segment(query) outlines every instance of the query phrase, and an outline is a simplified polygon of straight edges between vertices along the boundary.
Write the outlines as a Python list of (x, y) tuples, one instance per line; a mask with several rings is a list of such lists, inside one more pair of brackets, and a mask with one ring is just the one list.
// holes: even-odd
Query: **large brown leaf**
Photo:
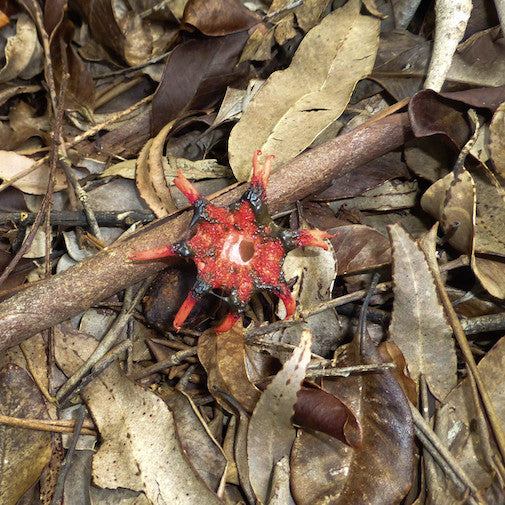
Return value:
[(226, 87), (236, 82), (244, 76), (245, 65), (236, 66), (237, 61), (247, 37), (247, 32), (239, 32), (224, 37), (202, 38), (189, 40), (177, 46), (170, 55), (167, 60), (161, 81), (153, 99), (152, 118), (152, 130), (153, 134), (157, 133), (164, 125), (190, 111), (206, 110), (213, 106), (224, 94)]
[[(247, 412), (252, 412), (260, 396), (260, 390), (256, 388), (249, 378), (246, 367), (245, 342), (243, 328), (241, 323), (236, 323), (229, 331), (216, 334), (212, 331), (202, 334), (198, 342), (198, 356), (207, 373), (208, 388), (212, 393), (216, 386), (236, 399)], [(221, 397), (217, 396), (218, 402)]]
[[(326, 389), (337, 396), (356, 412), (363, 430), (363, 442), (360, 449), (353, 449), (332, 437), (318, 433), (302, 432), (294, 443), (291, 459), (292, 467), (291, 481), (293, 493), (297, 505), (363, 505), (390, 505), (398, 503), (405, 495), (411, 484), (414, 461), (413, 453), (414, 445), (413, 430), (410, 407), (400, 386), (388, 370), (381, 373), (328, 380), (323, 383)], [(338, 359), (338, 366), (356, 364), (358, 360), (358, 345), (354, 342), (344, 347)], [(382, 361), (373, 343), (367, 338), (364, 343), (363, 363), (376, 363)]]

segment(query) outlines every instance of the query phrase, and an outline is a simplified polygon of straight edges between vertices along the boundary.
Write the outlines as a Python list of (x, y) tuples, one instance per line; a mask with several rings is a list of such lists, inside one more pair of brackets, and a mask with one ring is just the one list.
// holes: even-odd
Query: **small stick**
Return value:
[[(40, 419), (20, 418), (12, 417), (0, 414), (0, 424), (4, 425), (33, 430), (65, 433), (74, 432), (75, 420), (48, 420)], [(85, 427), (80, 430), (80, 434), (85, 435), (96, 435), (96, 431), (91, 423), (87, 422)]]

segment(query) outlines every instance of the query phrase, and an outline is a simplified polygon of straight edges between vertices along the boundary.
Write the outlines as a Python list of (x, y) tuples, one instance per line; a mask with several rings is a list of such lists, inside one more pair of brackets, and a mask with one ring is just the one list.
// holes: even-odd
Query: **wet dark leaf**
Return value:
[(190, 111), (207, 110), (211, 108), (224, 93), (227, 86), (237, 82), (244, 76), (245, 65), (235, 66), (243, 46), (248, 36), (246, 32), (241, 32), (221, 37), (188, 40), (176, 47), (167, 60), (162, 79), (153, 99), (152, 120), (151, 126), (153, 135), (170, 121), (182, 116)]

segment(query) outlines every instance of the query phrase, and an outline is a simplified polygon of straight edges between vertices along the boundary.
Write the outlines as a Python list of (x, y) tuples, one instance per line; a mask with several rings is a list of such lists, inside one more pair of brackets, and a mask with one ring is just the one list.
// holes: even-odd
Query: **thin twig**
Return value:
[(411, 405), (411, 409), (414, 422), (416, 435), (444, 471), (453, 481), (458, 490), (464, 495), (469, 492), (468, 502), (473, 505), (478, 504), (486, 504), (485, 500), (481, 497), (480, 493), (476, 487), (458, 462), (442, 442), (415, 406)]
[(386, 370), (390, 370), (396, 368), (396, 364), (391, 362), (386, 363), (366, 364), (345, 367), (325, 368), (317, 370), (311, 369), (307, 372), (306, 377), (312, 379), (319, 377), (347, 377), (352, 374), (358, 374), (374, 372), (382, 372)]
[[(49, 420), (39, 419), (19, 418), (7, 416), (0, 414), (0, 424), (10, 426), (33, 430), (66, 433), (73, 432), (75, 427), (75, 420)], [(96, 430), (87, 422), (87, 427), (83, 427), (80, 432), (83, 435), (96, 435)]]
[(137, 304), (143, 296), (152, 278), (148, 278), (143, 284), (131, 302), (131, 287), (125, 291), (125, 298), (122, 310), (106, 334), (90, 356), (57, 392), (56, 397), (60, 402), (67, 398), (82, 379), (110, 349), (114, 344), (128, 322)]
[(50, 504), (51, 505), (59, 505), (63, 496), (65, 481), (72, 464), (72, 459), (74, 455), (85, 415), (85, 409), (82, 404), (77, 411), (77, 417), (72, 439), (63, 463), (59, 472), (57, 481)]
[(168, 358), (148, 367), (143, 370), (132, 375), (131, 378), (134, 380), (138, 380), (149, 376), (153, 374), (164, 370), (172, 366), (180, 364), (184, 360), (189, 357), (195, 356), (197, 353), (197, 347), (179, 351)]

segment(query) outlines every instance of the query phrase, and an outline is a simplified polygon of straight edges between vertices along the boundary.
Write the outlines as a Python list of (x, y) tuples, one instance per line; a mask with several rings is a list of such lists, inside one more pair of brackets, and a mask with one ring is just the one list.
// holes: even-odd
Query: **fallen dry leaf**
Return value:
[[(19, 499), (39, 478), (51, 455), (51, 433), (42, 431), (31, 431), (21, 428), (0, 424), (0, 458), (2, 462), (0, 476), (0, 502), (4, 505), (16, 505)], [(39, 390), (30, 376), (25, 370), (14, 364), (9, 364), (0, 369), (0, 413), (5, 416), (38, 419), (47, 419), (48, 415), (44, 400)]]
[(7, 37), (7, 43), (5, 49), (5, 62), (0, 71), (0, 83), (5, 83), (17, 78), (30, 79), (42, 71), (42, 48), (39, 42), (35, 25), (29, 16), (22, 12), (16, 22), (16, 33)]
[[(359, 14), (360, 2), (353, 0), (327, 16), (305, 36), (297, 50), (288, 69), (273, 73), (253, 99), (230, 135), (229, 146), (230, 164), (238, 181), (248, 180), (250, 173), (250, 158), (255, 150), (260, 149), (266, 154), (276, 154), (274, 163), (278, 165), (286, 162), (308, 147), (320, 132), (340, 116), (348, 102), (356, 82), (371, 71), (377, 50), (379, 21), (371, 17)], [(304, 128), (296, 128), (300, 124), (304, 124)]]
[[(293, 495), (297, 505), (321, 505), (330, 503), (334, 505), (363, 505), (372, 503), (376, 505), (391, 505), (400, 502), (410, 487), (414, 465), (414, 441), (410, 407), (399, 384), (388, 370), (380, 373), (325, 380), (324, 387), (343, 401), (355, 412), (363, 431), (363, 441), (360, 449), (354, 449), (325, 434), (305, 432), (299, 434), (294, 444), (291, 456), (291, 483)], [(347, 366), (358, 361), (358, 346), (355, 341), (339, 349), (336, 366)], [(382, 361), (374, 344), (366, 337), (363, 349), (363, 362), (368, 363)]]
[[(438, 298), (433, 278), (424, 253), (420, 246), (405, 230), (399, 223), (388, 227), (392, 243), (394, 304), (389, 332), (391, 337), (405, 356), (410, 377), (419, 384), (420, 374), (424, 376), (432, 393), (441, 401), (456, 385), (457, 360), (452, 331), (446, 319), (443, 308)], [(424, 243), (425, 248), (435, 249), (436, 229)]]
[(436, 182), (425, 192), (421, 200), (421, 205), (425, 211), (429, 213), (439, 220), (442, 228), (447, 235), (449, 243), (467, 255), (473, 255), (475, 208), (475, 185), (472, 175), (465, 168), (454, 171)]
[[(296, 280), (291, 289), (294, 297), (300, 307), (308, 309), (330, 299), (337, 266), (334, 253), (331, 247), (328, 251), (318, 248), (304, 248), (291, 251), (287, 254), (282, 270), (287, 281)], [(303, 327), (310, 329), (312, 336), (312, 352), (324, 356), (328, 355), (339, 343), (341, 330), (337, 315), (333, 312), (312, 315), (307, 318)], [(295, 345), (299, 342), (302, 331), (301, 324), (284, 329), (281, 333), (281, 341)], [(285, 310), (283, 306), (278, 312), (281, 318), (285, 317)]]
[[(252, 412), (260, 396), (260, 391), (251, 381), (248, 375), (246, 366), (245, 341), (242, 324), (238, 322), (229, 331), (216, 334), (212, 331), (202, 334), (198, 342), (198, 356), (207, 373), (207, 382), (209, 391), (213, 392), (216, 386), (237, 400), (247, 412)], [(224, 408), (229, 408), (225, 402)], [(221, 397), (217, 396), (218, 402)]]
[[(12, 183), (13, 186), (26, 193), (40, 195), (46, 194), (49, 174), (49, 168), (46, 164), (42, 166), (28, 175)], [(27, 157), (11, 151), (6, 151), (0, 150), (0, 179), (8, 180), (34, 164), (33, 160)], [(62, 170), (56, 170), (56, 180), (55, 191), (60, 191), (66, 188), (66, 179)]]
[[(94, 482), (100, 486), (114, 489), (121, 487), (145, 492), (150, 501), (185, 505), (220, 504), (220, 500), (204, 483), (195, 472), (184, 454), (179, 442), (172, 413), (162, 399), (152, 392), (134, 384), (122, 372), (118, 363), (114, 363), (96, 379), (83, 389), (82, 395), (100, 431), (102, 443), (93, 460)], [(67, 326), (56, 333), (58, 365), (68, 374), (74, 372), (90, 354), (96, 345), (96, 340)]]
[(307, 366), (310, 360), (311, 334), (309, 330), (304, 330), (300, 342), (290, 357), (262, 394), (254, 410), (249, 423), (247, 438), (247, 450), (251, 484), (255, 494), (264, 504), (270, 493), (270, 485), (272, 474), (275, 464), (290, 453), (292, 444), (295, 438), (295, 430), (291, 423), (298, 391), (305, 376)]
[(261, 17), (245, 7), (237, 0), (189, 0), (186, 5), (182, 22), (196, 28), (205, 35), (212, 36), (221, 36), (242, 31), (246, 31), (261, 21)]
[(435, 7), (436, 21), (436, 28), (434, 42), (433, 51), (424, 87), (436, 91), (440, 91), (450, 68), (453, 56), (459, 43), (463, 37), (472, 8), (472, 0), (438, 0)]
[[(477, 488), (483, 491), (489, 487), (493, 479), (494, 472), (490, 469), (485, 447), (490, 442), (488, 433), (482, 433), (474, 427), (479, 415), (474, 402), (468, 377), (456, 387), (446, 398), (443, 406), (437, 414), (436, 432), (448, 448)], [(505, 388), (505, 378), (503, 372), (505, 365), (505, 338), (501, 338), (480, 362), (478, 368), (485, 386), (490, 396), (502, 425), (505, 421), (505, 403), (503, 395)], [(452, 484), (446, 480), (445, 476), (437, 470), (435, 486), (436, 493), (433, 494), (433, 504), (438, 505), (452, 505), (462, 498)]]
[(223, 479), (226, 475), (227, 467), (227, 460), (220, 446), (210, 432), (208, 427), (195, 405), (188, 395), (180, 391), (174, 389), (161, 395), (172, 411), (181, 444), (193, 467), (210, 489), (217, 492)]
[(240, 32), (221, 37), (192, 39), (179, 44), (171, 53), (167, 59), (162, 78), (154, 96), (153, 101), (151, 130), (154, 134), (158, 132), (169, 122), (190, 112), (206, 110), (213, 106), (223, 96), (227, 86), (237, 82), (244, 76), (245, 66), (236, 66), (237, 61), (247, 37), (247, 32)]
[(352, 274), (374, 269), (382, 266), (391, 262), (390, 242), (386, 237), (371, 227), (357, 224), (356, 225), (340, 226), (329, 230), (329, 233), (338, 233), (338, 235), (330, 239), (336, 254), (338, 269), (337, 274), (340, 275)]

